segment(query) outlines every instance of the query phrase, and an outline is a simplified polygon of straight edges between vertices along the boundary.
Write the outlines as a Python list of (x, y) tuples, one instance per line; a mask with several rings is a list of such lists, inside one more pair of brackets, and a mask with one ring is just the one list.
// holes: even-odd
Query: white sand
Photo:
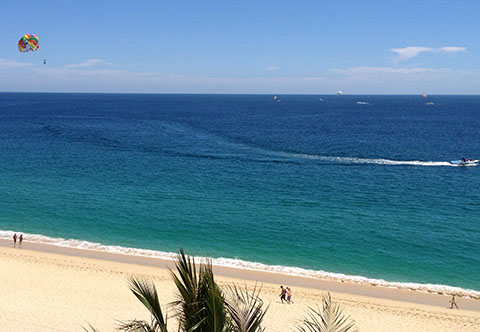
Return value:
[[(145, 276), (155, 281), (164, 309), (169, 312), (169, 324), (175, 328), (173, 313), (167, 304), (175, 299), (175, 289), (169, 273), (165, 268), (100, 259), (29, 250), (26, 243), (23, 249), (0, 247), (0, 284), (1, 294), (0, 317), (0, 331), (83, 331), (82, 327), (91, 324), (104, 332), (114, 330), (118, 320), (149, 319), (148, 313), (128, 289), (126, 280), (129, 275)], [(457, 299), (461, 310), (451, 310), (447, 308), (449, 296), (424, 297), (422, 302), (431, 298), (433, 303), (444, 302), (443, 306), (416, 303), (419, 295), (412, 292), (396, 295), (413, 299), (409, 302), (387, 299), (396, 290), (376, 289), (377, 294), (386, 294), (376, 297), (336, 292), (331, 293), (334, 300), (343, 306), (345, 312), (351, 315), (360, 331), (422, 331), (426, 332), (471, 331), (480, 331), (480, 300)], [(331, 288), (326, 283), (304, 288), (300, 278), (275, 275), (276, 280), (286, 281), (293, 290), (295, 304), (289, 305), (279, 303), (279, 283), (264, 282), (264, 274), (230, 269), (228, 274), (221, 269), (216, 269), (217, 280), (222, 284), (246, 284), (253, 289), (255, 276), (263, 283), (261, 297), (270, 306), (264, 322), (268, 331), (290, 331), (305, 314), (308, 307), (320, 303), (321, 295)], [(361, 285), (345, 285), (347, 291), (355, 288), (357, 294)], [(462, 310), (462, 301), (470, 307), (478, 310)], [(219, 275), (236, 275), (242, 279)]]

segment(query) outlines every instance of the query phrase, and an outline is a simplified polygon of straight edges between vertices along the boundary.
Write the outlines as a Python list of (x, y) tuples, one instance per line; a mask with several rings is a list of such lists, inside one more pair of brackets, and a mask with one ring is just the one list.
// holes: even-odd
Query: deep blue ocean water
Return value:
[(110, 245), (174, 252), (181, 246), (200, 256), (235, 258), (250, 262), (297, 267), (403, 282), (442, 284), (480, 290), (480, 167), (451, 167), (447, 161), (463, 157), (479, 159), (480, 155), (480, 96), (430, 96), (426, 99), (416, 96), (280, 96), (276, 103), (270, 95), (169, 95), (0, 93), (0, 229), (59, 238), (84, 240)]

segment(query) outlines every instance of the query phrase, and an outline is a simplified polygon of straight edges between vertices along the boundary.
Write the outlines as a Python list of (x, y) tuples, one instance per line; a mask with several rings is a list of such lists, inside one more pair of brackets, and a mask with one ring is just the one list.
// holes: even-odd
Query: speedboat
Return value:
[(453, 165), (462, 166), (477, 166), (479, 162), (479, 160), (473, 159), (465, 159), (463, 158), (459, 160), (453, 160), (449, 162)]

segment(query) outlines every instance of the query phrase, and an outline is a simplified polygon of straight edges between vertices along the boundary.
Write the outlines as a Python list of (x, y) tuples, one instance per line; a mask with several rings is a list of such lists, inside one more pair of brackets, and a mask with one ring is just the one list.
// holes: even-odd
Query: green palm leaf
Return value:
[(175, 263), (177, 274), (172, 271), (172, 277), (178, 290), (178, 299), (172, 303), (177, 307), (177, 315), (179, 319), (179, 326), (183, 331), (192, 332), (216, 332), (227, 331), (229, 325), (226, 313), (225, 305), (221, 289), (215, 282), (212, 268), (211, 261), (200, 265), (198, 274), (194, 258), (186, 255), (182, 248), (180, 250)]
[(197, 274), (194, 257), (191, 258), (185, 254), (184, 250), (180, 248), (179, 253), (176, 259), (175, 264), (178, 275), (171, 271), (171, 275), (178, 290), (177, 300), (172, 303), (177, 307), (177, 314), (179, 321), (179, 327), (184, 331), (192, 332), (197, 330), (203, 323), (205, 319), (204, 314), (205, 309), (201, 304), (199, 297), (199, 280)]
[(141, 278), (131, 277), (129, 280), (129, 285), (130, 289), (140, 302), (148, 309), (152, 316), (152, 322), (150, 323), (143, 321), (134, 320), (129, 322), (121, 323), (119, 330), (133, 332), (167, 332), (167, 325), (166, 320), (163, 315), (155, 285), (149, 280)]
[(310, 311), (307, 317), (303, 320), (302, 324), (296, 328), (301, 332), (346, 332), (348, 331), (353, 332), (357, 331), (354, 323), (349, 316), (344, 313), (340, 306), (332, 302), (329, 292), (327, 295), (322, 298), (322, 309), (318, 308), (316, 310), (310, 307)]
[(231, 318), (232, 324), (232, 328), (234, 332), (261, 332), (265, 330), (261, 325), (268, 308), (263, 309), (264, 304), (259, 295), (262, 288), (257, 288), (257, 283), (251, 293), (250, 293), (247, 288), (239, 288), (235, 285), (227, 288), (227, 294), (226, 298), (227, 310)]
[(205, 309), (205, 325), (203, 331), (214, 332), (223, 332), (228, 330), (229, 325), (226, 314), (226, 309), (222, 291), (215, 281), (211, 263), (209, 260), (206, 264), (202, 265), (201, 272), (201, 282), (199, 296), (204, 304)]
[(133, 320), (129, 322), (122, 323), (118, 329), (119, 331), (130, 332), (156, 332), (159, 330), (156, 330), (154, 326), (145, 321)]

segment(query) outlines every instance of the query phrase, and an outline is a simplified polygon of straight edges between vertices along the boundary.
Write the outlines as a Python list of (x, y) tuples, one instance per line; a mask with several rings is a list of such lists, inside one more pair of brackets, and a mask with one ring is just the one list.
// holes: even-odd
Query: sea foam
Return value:
[[(393, 282), (380, 279), (374, 279), (361, 276), (356, 276), (330, 272), (319, 270), (313, 270), (295, 267), (276, 265), (268, 265), (257, 262), (252, 262), (236, 259), (219, 257), (217, 258), (212, 258), (212, 265), (217, 266), (281, 274), (304, 277), (314, 279), (330, 280), (341, 282), (348, 282), (360, 284), (367, 284), (377, 286), (440, 294), (456, 295), (480, 300), (480, 292), (478, 291), (445, 285), (398, 282)], [(85, 250), (151, 258), (165, 260), (173, 261), (177, 255), (176, 253), (119, 246), (106, 245), (89, 241), (72, 239), (54, 238), (38, 234), (33, 234), (23, 233), (26, 242), (33, 243)], [(14, 234), (19, 232), (7, 230), (0, 230), (0, 239), (11, 240)], [(198, 261), (205, 261), (207, 257), (197, 257)]]

